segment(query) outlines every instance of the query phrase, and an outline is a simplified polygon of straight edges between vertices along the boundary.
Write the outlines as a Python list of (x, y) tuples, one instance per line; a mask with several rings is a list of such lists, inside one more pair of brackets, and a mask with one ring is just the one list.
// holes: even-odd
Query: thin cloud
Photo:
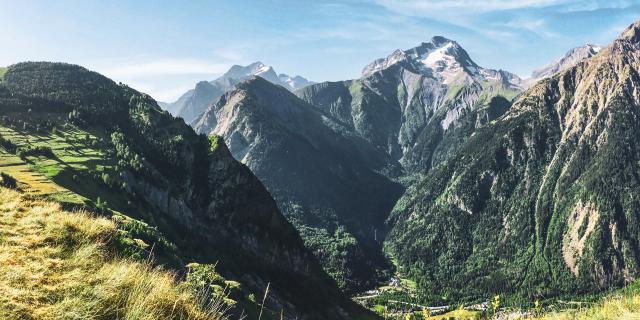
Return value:
[(543, 37), (554, 37), (552, 38), (562, 37), (559, 34), (549, 29), (545, 20), (543, 19), (524, 19), (514, 19), (500, 25), (509, 28), (519, 30), (523, 30), (534, 34)]
[(391, 10), (411, 15), (429, 15), (434, 14), (438, 11), (458, 10), (460, 12), (484, 12), (500, 10), (520, 9), (527, 8), (538, 8), (559, 5), (568, 3), (568, 0), (373, 0), (379, 5)]
[(574, 3), (570, 3), (560, 8), (560, 11), (569, 13), (573, 12), (592, 11), (603, 9), (624, 9), (630, 7), (635, 4), (637, 4), (637, 2), (626, 0), (593, 0), (589, 1), (579, 1)]
[(221, 73), (227, 70), (229, 65), (225, 63), (212, 63), (207, 61), (195, 59), (163, 59), (161, 60), (151, 61), (139, 63), (133, 63), (111, 67), (104, 68), (101, 72), (111, 77), (122, 78), (132, 78), (154, 76), (178, 75), (191, 74), (197, 74), (208, 75), (216, 73)]

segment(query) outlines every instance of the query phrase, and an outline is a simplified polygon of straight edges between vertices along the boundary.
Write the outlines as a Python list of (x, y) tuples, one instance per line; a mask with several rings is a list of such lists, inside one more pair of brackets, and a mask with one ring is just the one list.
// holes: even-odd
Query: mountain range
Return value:
[(254, 76), (259, 76), (274, 84), (279, 85), (291, 91), (299, 89), (313, 83), (308, 80), (300, 76), (291, 76), (284, 74), (277, 74), (273, 68), (260, 62), (255, 62), (247, 66), (234, 65), (224, 74), (215, 80), (198, 82), (195, 87), (182, 95), (179, 99), (172, 103), (160, 103), (161, 107), (176, 116), (181, 117), (188, 123), (192, 121), (204, 112), (209, 105), (227, 91), (234, 89), (237, 84)]
[[(487, 69), (478, 66), (457, 42), (441, 37), (435, 37), (429, 42), (408, 50), (396, 50), (386, 58), (376, 60), (364, 68), (361, 79), (313, 84), (291, 93), (258, 77), (247, 80), (222, 96), (191, 124), (200, 133), (220, 136), (226, 141), (233, 156), (251, 169), (273, 195), (282, 211), (299, 230), (307, 246), (313, 250), (327, 271), (349, 292), (365, 289), (386, 276), (390, 267), (381, 254), (382, 242), (389, 228), (387, 221), (389, 212), (407, 186), (450, 157), (470, 136), (504, 114), (510, 107), (512, 99), (522, 92), (526, 82), (508, 71)], [(564, 59), (566, 66), (580, 61)]]

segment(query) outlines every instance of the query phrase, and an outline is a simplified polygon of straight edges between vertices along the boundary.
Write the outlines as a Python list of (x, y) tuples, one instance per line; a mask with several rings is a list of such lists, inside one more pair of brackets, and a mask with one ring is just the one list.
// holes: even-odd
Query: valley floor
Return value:
[(438, 308), (432, 308), (426, 307), (421, 310), (414, 307), (412, 311), (402, 311), (397, 309), (391, 309), (392, 303), (387, 306), (378, 305), (375, 309), (385, 319), (414, 320), (441, 320), (456, 319), (465, 320), (486, 319), (509, 320), (582, 320), (596, 319), (603, 320), (640, 320), (640, 283), (636, 283), (628, 287), (606, 296), (594, 303), (572, 302), (559, 302), (555, 305), (541, 306), (537, 309), (533, 307), (527, 310), (517, 310), (509, 308), (501, 309), (494, 314), (491, 310), (483, 311), (479, 310), (478, 306), (462, 307), (453, 310), (445, 311)]
[(546, 306), (541, 303), (537, 309), (533, 301), (531, 308), (522, 310), (513, 308), (500, 308), (496, 313), (492, 312), (491, 301), (470, 305), (459, 306), (451, 305), (429, 305), (418, 302), (418, 297), (416, 283), (405, 276), (400, 272), (396, 272), (389, 282), (385, 283), (374, 289), (353, 297), (353, 300), (374, 311), (384, 319), (413, 320), (438, 320), (459, 319), (464, 320), (487, 319), (510, 320), (586, 320), (590, 319), (611, 320), (640, 320), (640, 281), (606, 295), (595, 302), (573, 301), (558, 300), (554, 302), (548, 301)]

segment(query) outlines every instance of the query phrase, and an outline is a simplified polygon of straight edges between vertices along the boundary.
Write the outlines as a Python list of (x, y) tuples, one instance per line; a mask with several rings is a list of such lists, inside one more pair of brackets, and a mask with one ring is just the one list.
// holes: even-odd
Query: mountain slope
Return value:
[(297, 232), (280, 213), (273, 199), (249, 169), (233, 159), (223, 142), (198, 135), (181, 121), (160, 110), (156, 103), (147, 96), (78, 66), (50, 63), (22, 63), (9, 67), (0, 85), (0, 100), (3, 149), (11, 160), (4, 167), (20, 166), (34, 172), (27, 174), (21, 169), (16, 171), (32, 185), (39, 185), (50, 179), (53, 183), (52, 190), (63, 188), (72, 193), (56, 192), (53, 197), (89, 198), (101, 210), (114, 210), (149, 223), (178, 247), (175, 251), (159, 242), (152, 244), (159, 256), (168, 257), (170, 252), (177, 252), (180, 256), (165, 260), (166, 265), (179, 270), (184, 268), (184, 260), (216, 265), (230, 279), (240, 280), (247, 291), (261, 295), (269, 285), (268, 309), (277, 314), (283, 311), (287, 318), (331, 319), (371, 318), (369, 314), (342, 296), (334, 282), (327, 276), (304, 246)]
[(538, 83), (519, 98), (505, 115), (476, 133), (447, 161), (432, 170), (423, 180), (411, 187), (396, 206), (389, 222), (393, 227), (385, 246), (435, 300), (445, 297), (471, 297), (484, 298), (493, 293), (515, 292), (529, 300), (542, 296), (578, 293), (622, 285), (635, 279), (640, 272), (638, 242), (640, 232), (638, 228), (639, 154), (637, 149), (640, 97), (637, 85), (640, 81), (640, 23), (636, 23), (599, 54)]
[(348, 290), (361, 289), (376, 282), (378, 278), (376, 269), (383, 268), (385, 263), (381, 254), (380, 245), (383, 234), (383, 224), (387, 214), (403, 189), (382, 173), (392, 176), (400, 174), (400, 166), (387, 155), (372, 148), (362, 138), (339, 134), (347, 131), (336, 121), (298, 98), (290, 92), (259, 77), (255, 77), (237, 85), (237, 89), (224, 95), (192, 124), (197, 132), (222, 136), (228, 143), (233, 156), (247, 165), (261, 180), (277, 201), (281, 209), (300, 230), (306, 242), (320, 258), (327, 270)]
[(290, 90), (294, 90), (302, 88), (313, 83), (302, 77), (298, 76), (291, 77), (285, 74), (277, 74), (272, 66), (267, 66), (260, 62), (256, 62), (246, 66), (233, 65), (225, 74), (210, 82), (202, 81), (198, 83), (194, 89), (190, 90), (181, 96), (177, 101), (167, 104), (164, 109), (175, 115), (183, 118), (185, 122), (190, 123), (204, 112), (210, 104), (226, 92), (234, 89), (237, 84), (254, 76), (258, 76), (265, 79), (270, 82), (284, 87)]

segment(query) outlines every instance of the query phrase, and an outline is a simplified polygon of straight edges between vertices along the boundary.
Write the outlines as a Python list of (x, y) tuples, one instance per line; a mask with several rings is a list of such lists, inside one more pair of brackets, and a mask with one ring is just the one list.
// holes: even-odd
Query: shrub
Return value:
[(17, 188), (17, 180), (13, 177), (10, 175), (3, 172), (1, 173), (0, 174), (0, 185), (1, 185), (8, 188), (15, 189)]
[(29, 147), (19, 149), (18, 154), (19, 157), (24, 160), (29, 156), (42, 156), (51, 159), (55, 159), (57, 158), (50, 147), (46, 146), (27, 146)]
[(2, 146), (6, 151), (10, 153), (15, 154), (17, 150), (17, 145), (12, 142), (11, 140), (7, 139), (4, 138), (0, 136), (0, 146)]

